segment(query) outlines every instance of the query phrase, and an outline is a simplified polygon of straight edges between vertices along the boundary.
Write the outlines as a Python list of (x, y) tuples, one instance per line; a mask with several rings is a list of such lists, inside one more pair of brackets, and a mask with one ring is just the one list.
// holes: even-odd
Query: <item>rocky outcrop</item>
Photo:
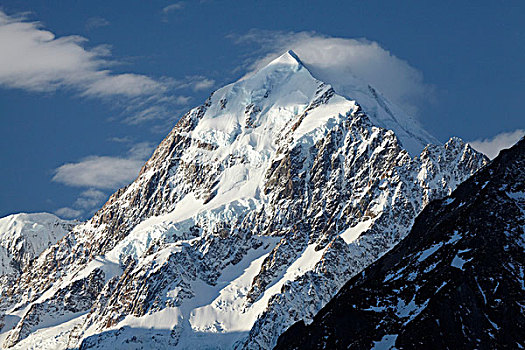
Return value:
[(10, 333), (8, 338), (4, 343), (4, 347), (11, 347), (39, 328), (59, 324), (70, 319), (71, 314), (76, 314), (86, 312), (91, 308), (92, 302), (100, 292), (104, 284), (104, 274), (100, 269), (96, 269), (92, 273), (85, 277), (74, 280), (64, 288), (62, 288), (55, 292), (52, 297), (33, 303), (22, 319)]

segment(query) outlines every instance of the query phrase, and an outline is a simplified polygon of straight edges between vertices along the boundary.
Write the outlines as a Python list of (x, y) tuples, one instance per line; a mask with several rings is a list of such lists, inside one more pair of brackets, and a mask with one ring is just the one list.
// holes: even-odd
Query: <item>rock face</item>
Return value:
[(486, 349), (506, 348), (519, 349), (525, 347), (525, 291), (524, 278), (525, 244), (525, 138), (510, 149), (502, 151), (493, 162), (461, 185), (446, 199), (434, 201), (417, 217), (413, 228), (405, 239), (375, 263), (350, 280), (328, 304), (317, 314), (309, 326), (300, 321), (288, 329), (279, 339), (276, 349), (361, 349), (365, 348), (398, 349), (463, 349), (467, 348)]
[[(443, 145), (425, 145), (436, 141), (366, 83), (354, 92), (360, 101), (338, 95), (330, 85), (315, 79), (293, 52), (288, 52), (251, 76), (217, 90), (202, 106), (190, 110), (177, 124), (146, 163), (134, 183), (116, 192), (91, 220), (76, 227), (58, 243), (47, 249), (6, 293), (11, 297), (0, 304), (6, 316), (18, 320), (1, 331), (0, 340), (6, 346), (30, 347), (45, 334), (53, 334), (54, 348), (161, 347), (196, 348), (272, 348), (283, 330), (299, 319), (309, 320), (322, 308), (348, 279), (381, 256), (408, 233), (417, 214), (430, 200), (445, 196), (485, 164), (487, 159), (455, 137)], [(41, 310), (50, 310), (67, 321), (49, 328)], [(66, 290), (69, 298), (60, 298)]]

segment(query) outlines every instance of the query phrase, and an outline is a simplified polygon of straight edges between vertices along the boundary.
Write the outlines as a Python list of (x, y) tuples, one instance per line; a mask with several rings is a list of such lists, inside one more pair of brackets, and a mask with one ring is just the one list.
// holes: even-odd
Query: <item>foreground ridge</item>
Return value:
[(502, 151), (492, 163), (459, 186), (449, 197), (430, 203), (417, 218), (411, 231), (405, 239), (384, 256), (346, 284), (339, 292), (319, 313), (309, 325), (299, 322), (288, 329), (279, 339), (276, 349), (332, 349), (363, 348), (400, 349), (415, 348), (466, 349), (524, 348), (525, 344), (525, 297), (524, 274), (525, 250), (525, 138), (510, 149)]

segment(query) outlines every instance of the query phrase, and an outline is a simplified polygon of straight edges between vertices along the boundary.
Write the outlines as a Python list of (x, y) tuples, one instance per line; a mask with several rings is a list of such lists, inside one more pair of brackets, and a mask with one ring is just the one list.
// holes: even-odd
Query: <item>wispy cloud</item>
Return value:
[(83, 94), (89, 96), (126, 95), (132, 97), (143, 95), (163, 94), (169, 88), (166, 82), (154, 79), (144, 75), (130, 73), (118, 74), (112, 72), (106, 68), (117, 63), (106, 60), (110, 54), (107, 46), (101, 46), (90, 49), (83, 48), (83, 44), (88, 40), (79, 36), (68, 36), (57, 38), (52, 32), (41, 29), (41, 25), (37, 22), (26, 22), (24, 18), (7, 16), (4, 12), (0, 12), (0, 48), (4, 48), (0, 52), (0, 84), (7, 87), (21, 88), (34, 91), (51, 91), (61, 87), (70, 87), (78, 90)]
[[(183, 100), (171, 94), (175, 80), (167, 78), (157, 78), (131, 72), (117, 73), (110, 69), (120, 63), (113, 59), (108, 45), (86, 48), (87, 39), (80, 36), (70, 36), (56, 37), (51, 31), (44, 29), (40, 23), (28, 21), (24, 16), (9, 16), (0, 10), (0, 87), (21, 89), (38, 92), (52, 92), (58, 89), (68, 89), (76, 92), (78, 96), (101, 99), (111, 102), (112, 106), (126, 107), (126, 114), (136, 114), (146, 109), (150, 111), (149, 118), (170, 118), (170, 105), (179, 103)], [(102, 24), (101, 18), (92, 23)], [(156, 111), (158, 115), (152, 116), (151, 111)]]
[(194, 91), (199, 91), (211, 89), (215, 84), (215, 80), (209, 78), (201, 75), (194, 75), (190, 76), (186, 76), (183, 80), (176, 80), (174, 83), (177, 89), (190, 89)]
[(191, 98), (190, 96), (177, 96), (175, 103), (181, 105), (187, 105)]
[(128, 115), (124, 120), (124, 122), (131, 125), (135, 125), (154, 120), (159, 119), (159, 115), (167, 115), (172, 112), (161, 105), (154, 105), (135, 111), (129, 111)]
[(101, 207), (101, 204), (107, 199), (108, 195), (101, 191), (94, 189), (89, 189), (80, 193), (80, 194), (71, 207), (63, 207), (56, 210), (55, 214), (61, 217), (70, 219), (73, 218), (79, 218), (83, 216), (90, 216)]
[(283, 32), (252, 30), (248, 34), (239, 36), (230, 36), (237, 44), (257, 44), (253, 54), (257, 57), (254, 64), (254, 56), (247, 59), (249, 69), (253, 71), (265, 65), (284, 52), (290, 49), (294, 50), (315, 76), (320, 79), (331, 83), (338, 92), (344, 94), (363, 82), (371, 85), (380, 91), (393, 102), (403, 107), (408, 112), (414, 114), (418, 111), (418, 105), (432, 97), (432, 87), (424, 83), (422, 74), (407, 62), (398, 58), (389, 51), (381, 47), (378, 43), (364, 39), (354, 39), (331, 37), (312, 32)]
[(84, 191), (80, 194), (79, 198), (77, 198), (74, 204), (75, 207), (80, 208), (84, 210), (91, 210), (99, 206), (103, 200), (107, 199), (107, 195), (103, 192), (95, 189), (89, 189)]
[(173, 3), (164, 7), (161, 12), (165, 15), (176, 11), (181, 10), (185, 7), (185, 3), (181, 1), (175, 3)]
[[(67, 186), (78, 187), (87, 189), (81, 192), (78, 197), (71, 206), (59, 208), (55, 212), (58, 216), (66, 218), (78, 218), (91, 216), (101, 205), (108, 197), (107, 192), (111, 191), (128, 184), (135, 179), (146, 159), (151, 155), (154, 148), (153, 144), (148, 142), (142, 142), (131, 145), (126, 156), (122, 157), (102, 156), (93, 156), (87, 157), (76, 162), (64, 164), (56, 169), (52, 181), (60, 183)], [(130, 138), (114, 138), (112, 141), (122, 143), (130, 143)]]
[(112, 137), (108, 139), (110, 141), (120, 143), (129, 143), (133, 140), (128, 136), (123, 136), (125, 137)]
[(77, 162), (64, 164), (56, 169), (52, 181), (75, 187), (86, 187), (98, 189), (109, 189), (113, 190), (129, 183), (136, 177), (146, 158), (151, 154), (153, 147), (150, 143), (144, 142), (135, 145), (131, 147), (126, 157), (98, 156), (91, 156), (84, 158)]
[(169, 84), (168, 82), (162, 82), (143, 75), (129, 73), (114, 75), (108, 75), (103, 72), (101, 72), (97, 80), (95, 80), (83, 90), (83, 95), (89, 96), (102, 97), (113, 95), (123, 95), (128, 97), (149, 96), (160, 96), (168, 90)]
[(106, 19), (102, 17), (90, 17), (86, 22), (85, 26), (87, 30), (90, 30), (102, 27), (109, 26), (110, 24), (110, 22)]
[(113, 189), (128, 183), (136, 177), (143, 162), (139, 160), (105, 156), (91, 156), (83, 159), (76, 163), (68, 163), (63, 165), (58, 168), (52, 180), (69, 186), (88, 187), (93, 187), (105, 189)]
[(152, 143), (148, 142), (141, 142), (134, 145), (129, 149), (128, 154), (129, 158), (134, 159), (145, 160), (150, 157), (155, 147)]
[(525, 130), (521, 129), (516, 130), (511, 132), (506, 132), (498, 134), (492, 138), (488, 138), (479, 140), (472, 141), (468, 143), (476, 150), (484, 154), (491, 159), (495, 158), (499, 153), (502, 149), (506, 149), (511, 147), (523, 137), (525, 136)]
[(204, 78), (199, 81), (196, 81), (193, 86), (193, 90), (196, 91), (205, 90), (211, 88), (215, 83), (215, 81), (211, 79)]
[(81, 216), (83, 212), (81, 211), (83, 210), (78, 210), (68, 207), (63, 207), (54, 211), (54, 213), (58, 216), (62, 218), (69, 219), (77, 218)]

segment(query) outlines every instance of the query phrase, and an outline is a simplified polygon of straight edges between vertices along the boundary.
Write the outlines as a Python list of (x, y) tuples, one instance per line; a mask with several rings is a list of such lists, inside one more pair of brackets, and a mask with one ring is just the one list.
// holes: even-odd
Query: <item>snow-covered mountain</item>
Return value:
[(445, 196), (485, 164), (487, 159), (455, 137), (442, 146), (436, 143), (418, 124), (366, 84), (341, 96), (327, 83), (315, 78), (293, 52), (287, 52), (253, 75), (217, 90), (204, 104), (187, 112), (162, 142), (132, 184), (116, 192), (91, 220), (77, 226), (58, 243), (47, 249), (6, 293), (0, 304), (0, 319), (5, 319), (0, 339), (5, 347), (136, 348), (142, 346), (158, 348), (271, 348), (284, 330), (299, 319), (311, 320), (349, 278), (381, 256), (408, 233), (415, 217), (430, 200)]
[(519, 349), (525, 348), (525, 286), (524, 282), (525, 244), (525, 138), (509, 150), (505, 150), (489, 165), (459, 186), (450, 197), (430, 203), (417, 218), (409, 235), (399, 244), (371, 266), (348, 282), (332, 300), (316, 316), (310, 325), (299, 322), (286, 331), (279, 339), (277, 349)]
[(19, 213), (0, 218), (0, 279), (16, 279), (30, 262), (51, 245), (55, 243), (65, 235), (77, 222), (63, 220), (52, 214), (46, 213)]

